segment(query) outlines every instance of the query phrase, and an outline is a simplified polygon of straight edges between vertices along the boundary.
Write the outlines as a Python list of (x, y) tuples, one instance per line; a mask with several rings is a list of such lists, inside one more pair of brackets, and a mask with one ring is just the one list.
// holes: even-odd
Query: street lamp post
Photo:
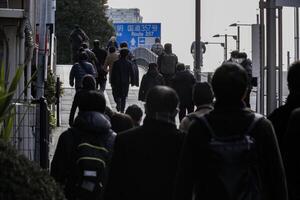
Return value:
[(237, 27), (237, 38), (236, 42), (237, 46), (236, 44), (237, 48), (236, 47), (237, 51), (240, 51), (240, 41), (241, 41), (240, 37), (241, 39), (240, 34), (240, 27), (243, 26), (252, 26), (252, 24), (244, 24), (238, 23), (234, 23), (228, 26), (233, 27)]
[(228, 36), (234, 38), (232, 39), (237, 40), (237, 36), (236, 35), (222, 34), (224, 35), (218, 34), (217, 34), (212, 37), (223, 37), (225, 38), (224, 47), (224, 59), (226, 62), (227, 58), (228, 46)]
[(195, 58), (194, 75), (196, 79), (196, 80), (200, 82), (201, 76), (201, 62), (200, 60), (202, 56), (202, 51), (200, 42), (201, 40), (201, 0), (195, 0), (195, 8), (196, 6), (195, 13), (195, 51)]
[(225, 43), (219, 42), (205, 42), (203, 43), (207, 45), (214, 44), (218, 44), (222, 46), (224, 50), (224, 61), (228, 60), (227, 59), (226, 54), (227, 50), (225, 48)]

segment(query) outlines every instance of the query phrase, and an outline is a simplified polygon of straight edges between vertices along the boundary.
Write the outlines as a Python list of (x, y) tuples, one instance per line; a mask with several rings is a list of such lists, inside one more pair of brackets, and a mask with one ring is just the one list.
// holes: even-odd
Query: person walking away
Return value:
[(134, 123), (135, 128), (136, 127), (140, 126), (141, 121), (143, 116), (143, 112), (141, 108), (138, 105), (134, 104), (129, 106), (128, 106), (125, 112), (125, 114), (129, 115), (132, 119)]
[(158, 67), (156, 63), (150, 63), (148, 67), (148, 69), (147, 73), (143, 75), (140, 88), (139, 89), (138, 100), (145, 102), (147, 92), (152, 88), (157, 85), (165, 85), (165, 82), (163, 77), (158, 71)]
[(85, 51), (81, 51), (79, 55), (79, 62), (76, 63), (72, 66), (69, 77), (69, 82), (70, 86), (74, 87), (74, 78), (75, 80), (75, 88), (77, 92), (81, 87), (81, 81), (84, 75), (89, 74), (93, 76), (94, 78), (96, 75), (93, 65), (87, 61), (88, 57), (87, 53)]
[(129, 115), (123, 113), (115, 112), (112, 116), (111, 120), (112, 130), (118, 134), (119, 134), (124, 131), (128, 130), (134, 127), (134, 123), (132, 119)]
[(188, 133), (189, 128), (192, 122), (196, 119), (213, 110), (213, 101), (214, 97), (213, 92), (211, 86), (208, 82), (196, 82), (193, 88), (193, 92), (192, 96), (193, 102), (196, 107), (196, 111), (185, 116), (181, 121), (179, 129), (184, 133)]
[(102, 195), (106, 184), (107, 176), (114, 141), (116, 134), (110, 129), (110, 123), (104, 115), (105, 105), (105, 98), (100, 92), (94, 91), (89, 91), (82, 99), (82, 100), (79, 104), (80, 113), (76, 118), (73, 127), (62, 133), (59, 138), (51, 166), (50, 174), (59, 184), (63, 186), (66, 198), (69, 200), (97, 200), (102, 199)]
[(157, 56), (161, 56), (163, 53), (164, 52), (164, 48), (161, 43), (160, 38), (155, 38), (155, 42), (151, 47), (151, 51), (155, 53)]
[(185, 117), (186, 113), (190, 113), (194, 111), (194, 106), (192, 98), (192, 93), (193, 87), (196, 81), (195, 80), (194, 76), (187, 70), (185, 70), (185, 65), (181, 63), (179, 63), (178, 65), (177, 63), (177, 68), (176, 73), (172, 81), (172, 87), (177, 93), (178, 94), (180, 103), (179, 104), (179, 119), (180, 121)]
[(246, 96), (244, 100), (246, 104), (247, 107), (251, 108), (250, 101), (250, 96), (252, 88), (252, 77), (253, 79), (252, 72), (252, 62), (251, 60), (247, 58), (247, 54), (245, 52), (241, 52), (240, 54), (239, 52), (236, 59), (233, 58), (233, 61), (237, 62), (239, 64), (246, 70), (248, 76), (249, 82), (248, 80), (248, 85), (247, 92)]
[(128, 46), (127, 42), (123, 42), (121, 43), (120, 44), (120, 50), (125, 49), (127, 49), (129, 52), (127, 58), (132, 64), (133, 72), (134, 72), (133, 81), (133, 85), (131, 86), (135, 86), (139, 87), (139, 73), (138, 64), (137, 66), (136, 62), (134, 58), (134, 55), (132, 53), (128, 48)]
[(272, 123), (274, 127), (277, 137), (280, 149), (283, 155), (286, 147), (283, 143), (283, 142), (287, 128), (288, 122), (291, 112), (295, 109), (300, 107), (300, 62), (298, 61), (296, 62), (295, 62), (289, 67), (288, 71), (287, 80), (289, 92), (290, 92), (287, 98), (286, 103), (273, 111), (268, 117), (268, 118)]
[(106, 57), (103, 69), (107, 72), (109, 73), (109, 83), (111, 83), (111, 75), (112, 69), (114, 62), (118, 60), (119, 59), (119, 55), (116, 51), (115, 47), (110, 47), (108, 53), (107, 57)]
[(97, 84), (97, 87), (100, 86), (100, 89), (103, 93), (106, 87), (107, 75), (108, 71), (104, 69), (105, 60), (107, 56), (107, 52), (104, 49), (100, 48), (100, 44), (99, 40), (94, 40), (92, 52), (94, 53), (98, 61), (98, 63), (96, 67), (97, 68), (98, 76), (96, 80)]
[(262, 116), (253, 112), (245, 106), (243, 99), (247, 91), (248, 81), (247, 72), (239, 64), (229, 62), (224, 64), (216, 70), (212, 79), (212, 86), (216, 100), (213, 111), (197, 119), (191, 126), (185, 139), (179, 164), (174, 196), (174, 200), (208, 199), (213, 200), (228, 200), (247, 199), (256, 200), (261, 199), (284, 200), (288, 200), (285, 173), (275, 134), (271, 122)]
[(175, 75), (177, 63), (178, 63), (178, 59), (176, 55), (172, 53), (172, 44), (168, 43), (167, 42), (164, 46), (164, 53), (160, 56), (158, 58), (157, 62), (159, 69), (159, 71), (163, 76), (165, 80), (165, 82), (167, 86), (171, 86), (171, 81), (174, 75)]
[(89, 48), (88, 44), (86, 43), (82, 43), (81, 47), (82, 47), (85, 52), (86, 52), (88, 56), (88, 60), (87, 61), (92, 64), (97, 75), (98, 76), (97, 66), (99, 62), (96, 56)]
[(146, 115), (142, 126), (134, 128), (119, 134), (116, 138), (109, 176), (104, 196), (104, 200), (140, 200), (141, 198), (145, 200), (172, 200), (172, 194), (179, 156), (184, 137), (184, 135), (176, 129), (175, 117), (177, 113), (176, 109), (178, 105), (178, 98), (176, 92), (171, 88), (164, 86), (156, 86), (150, 90), (147, 96), (145, 105)]
[(73, 125), (75, 113), (81, 99), (85, 97), (82, 96), (85, 96), (89, 91), (96, 90), (96, 83), (95, 79), (92, 75), (86, 74), (82, 79), (82, 89), (78, 90), (75, 94), (72, 104), (70, 112), (69, 120), (69, 124), (71, 128)]
[(129, 88), (129, 84), (133, 85), (133, 74), (132, 63), (126, 59), (129, 51), (126, 49), (122, 49), (120, 52), (120, 59), (115, 62), (114, 62), (111, 74), (111, 83), (113, 96), (117, 106), (116, 108), (118, 112), (124, 113), (125, 108), (126, 104), (126, 99), (128, 95)]
[(300, 185), (300, 174), (299, 170), (300, 168), (299, 147), (298, 142), (299, 144), (300, 136), (300, 128), (299, 124), (300, 120), (300, 108), (296, 108), (292, 113), (289, 119), (287, 130), (284, 139), (285, 151), (283, 155), (286, 170), (288, 187), (289, 197), (290, 200), (296, 200), (300, 199), (300, 193), (299, 189)]
[(82, 43), (84, 42), (88, 43), (89, 41), (89, 39), (85, 32), (78, 26), (80, 25), (75, 25), (75, 26), (70, 35), (69, 40), (71, 44), (72, 50), (72, 59), (73, 63), (78, 62), (78, 55), (79, 47), (80, 49)]
[(118, 42), (116, 41), (116, 37), (114, 36), (112, 36), (109, 41), (106, 48), (108, 51), (110, 47), (115, 47), (116, 50), (120, 49), (119, 48)]

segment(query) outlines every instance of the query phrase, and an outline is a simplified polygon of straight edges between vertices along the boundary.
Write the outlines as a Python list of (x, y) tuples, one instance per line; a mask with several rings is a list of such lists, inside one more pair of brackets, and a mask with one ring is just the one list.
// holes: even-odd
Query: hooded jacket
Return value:
[(74, 157), (75, 157), (76, 149), (80, 134), (90, 134), (90, 136), (96, 138), (100, 137), (104, 139), (106, 147), (109, 150), (110, 154), (113, 147), (114, 139), (116, 135), (111, 129), (110, 123), (106, 117), (102, 114), (98, 112), (90, 111), (88, 112), (81, 112), (75, 120), (74, 125), (74, 129), (69, 129), (61, 134), (59, 138), (54, 156), (51, 165), (51, 169), (50, 173), (53, 178), (59, 183), (65, 186), (65, 194), (68, 199), (73, 199), (74, 191), (73, 185), (75, 180), (72, 179), (76, 163)]

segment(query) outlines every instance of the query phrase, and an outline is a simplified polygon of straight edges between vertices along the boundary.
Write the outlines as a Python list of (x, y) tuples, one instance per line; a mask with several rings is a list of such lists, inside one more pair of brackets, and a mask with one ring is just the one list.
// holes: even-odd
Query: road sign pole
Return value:
[(202, 50), (200, 46), (201, 44), (201, 6), (201, 0), (195, 0), (195, 8), (196, 6), (195, 15), (195, 62), (194, 71), (194, 75), (197, 81), (200, 82), (201, 80), (201, 69), (200, 65), (201, 61), (200, 62)]
[(268, 0), (267, 3), (267, 56), (267, 114), (270, 114), (277, 107), (276, 88), (276, 13), (275, 0)]
[(264, 8), (265, 10), (264, 4), (265, 4), (264, 0), (260, 0), (260, 86), (259, 84), (260, 92), (260, 106), (259, 106), (261, 115), (262, 114), (265, 114), (265, 15)]

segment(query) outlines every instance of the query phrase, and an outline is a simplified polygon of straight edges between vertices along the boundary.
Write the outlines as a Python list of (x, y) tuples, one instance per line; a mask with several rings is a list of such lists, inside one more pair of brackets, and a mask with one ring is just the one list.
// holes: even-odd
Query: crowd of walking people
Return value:
[[(119, 45), (113, 36), (105, 49), (100, 49), (98, 41), (94, 41), (94, 48), (90, 50), (81, 44), (77, 51), (77, 55), (73, 54), (74, 62), (70, 75), (70, 85), (74, 86), (74, 77), (76, 91), (69, 119), (70, 128), (60, 135), (51, 167), (51, 175), (63, 187), (67, 200), (141, 200), (185, 200), (200, 199), (251, 200), (300, 200), (300, 162), (297, 145), (300, 129), (298, 124), (300, 117), (300, 62), (293, 63), (289, 68), (287, 81), (290, 93), (285, 104), (274, 111), (267, 118), (251, 110), (249, 100), (253, 83), (251, 62), (243, 52), (232, 51), (231, 58), (216, 69), (211, 82), (197, 82), (192, 74), (183, 63), (179, 63), (177, 57), (172, 51), (172, 45), (168, 43), (162, 46), (158, 38), (151, 50), (158, 55), (157, 63), (150, 63), (147, 72), (142, 78), (138, 96), (138, 100), (145, 102), (145, 111), (136, 105), (126, 106), (129, 85), (140, 85), (133, 56), (125, 43)], [(107, 73), (109, 75), (117, 112), (107, 107), (104, 93)], [(178, 115), (180, 124), (178, 129), (175, 121)], [(74, 120), (76, 107), (80, 110)], [(95, 53), (92, 61), (89, 55)], [(100, 83), (100, 90), (96, 89)]]

